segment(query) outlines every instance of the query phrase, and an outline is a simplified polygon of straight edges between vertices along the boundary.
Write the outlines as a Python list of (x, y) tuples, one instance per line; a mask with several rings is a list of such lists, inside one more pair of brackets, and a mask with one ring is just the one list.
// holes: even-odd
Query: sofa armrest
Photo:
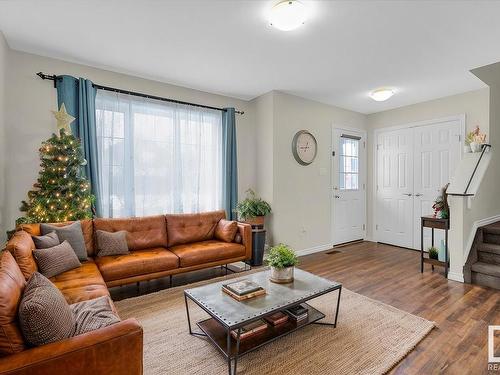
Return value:
[(130, 374), (143, 374), (143, 330), (136, 319), (128, 319), (113, 325), (57, 342), (29, 349), (19, 353), (0, 358), (0, 374), (26, 375), (31, 374), (43, 375), (64, 374), (80, 375), (87, 374), (97, 375)]
[(252, 258), (252, 228), (250, 224), (249, 224), (238, 222), (238, 232), (240, 235), (242, 239), (242, 243), (245, 247), (246, 251), (246, 259), (248, 260)]

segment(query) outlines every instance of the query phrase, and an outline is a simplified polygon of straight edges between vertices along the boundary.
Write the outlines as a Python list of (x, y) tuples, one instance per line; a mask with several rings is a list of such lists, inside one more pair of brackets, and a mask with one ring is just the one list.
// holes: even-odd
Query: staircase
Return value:
[(466, 263), (464, 267), (464, 282), (476, 284), (493, 288), (500, 290), (500, 222), (496, 222), (479, 228), (476, 233), (474, 241)]

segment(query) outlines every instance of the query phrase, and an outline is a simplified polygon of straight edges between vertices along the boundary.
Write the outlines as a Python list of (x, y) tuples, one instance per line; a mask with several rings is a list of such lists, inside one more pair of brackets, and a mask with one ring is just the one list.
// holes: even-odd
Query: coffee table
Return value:
[[(229, 280), (233, 282), (243, 279), (248, 279), (258, 284), (266, 289), (267, 294), (247, 300), (239, 302), (222, 291), (222, 285), (230, 282), (227, 280), (185, 290), (184, 293), (189, 333), (195, 336), (206, 338), (214, 345), (227, 361), (229, 375), (236, 374), (238, 358), (264, 345), (310, 324), (321, 324), (335, 328), (337, 323), (342, 285), (299, 269), (295, 269), (294, 282), (287, 284), (279, 284), (269, 281), (269, 271), (264, 271)], [(264, 332), (244, 340), (240, 340), (241, 327), (274, 313), (291, 307), (302, 303), (309, 310), (307, 319), (297, 322), (290, 319), (282, 325), (270, 327)], [(339, 290), (335, 312), (335, 319), (333, 323), (319, 322), (326, 315), (305, 302), (335, 290)], [(196, 323), (202, 332), (193, 332), (191, 325), (188, 300), (193, 302), (211, 317)], [(231, 330), (237, 330), (237, 339), (231, 335)]]

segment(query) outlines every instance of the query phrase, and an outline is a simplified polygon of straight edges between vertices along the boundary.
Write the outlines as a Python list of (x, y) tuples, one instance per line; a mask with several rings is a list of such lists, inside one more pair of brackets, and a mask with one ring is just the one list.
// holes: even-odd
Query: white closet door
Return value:
[[(449, 182), (454, 172), (461, 155), (460, 122), (456, 120), (413, 128), (414, 134), (414, 199), (414, 244), (413, 248), (420, 249), (420, 220), (421, 216), (433, 214), (432, 204), (441, 191), (441, 188)], [(424, 249), (427, 249), (431, 244), (431, 231), (427, 229), (424, 233)], [(435, 245), (439, 248), (440, 240), (444, 238), (443, 231), (435, 231)]]
[(377, 232), (378, 241), (405, 247), (413, 247), (413, 201), (412, 197), (413, 189), (413, 144), (412, 129), (402, 129), (382, 133), (378, 135), (377, 146)]

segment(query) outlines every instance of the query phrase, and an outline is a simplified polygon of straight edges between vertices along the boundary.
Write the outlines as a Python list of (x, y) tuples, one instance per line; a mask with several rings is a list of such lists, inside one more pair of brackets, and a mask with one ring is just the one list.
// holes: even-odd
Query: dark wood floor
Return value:
[[(341, 252), (333, 254), (317, 253), (302, 257), (299, 267), (324, 277), (342, 282), (345, 287), (351, 290), (435, 322), (437, 326), (391, 373), (398, 374), (433, 374), (437, 373), (460, 374), (500, 374), (500, 369), (496, 371), (488, 371), (487, 353), (487, 335), (488, 325), (500, 325), (500, 291), (451, 281), (444, 279), (442, 269), (437, 268), (433, 273), (428, 265), (422, 275), (419, 269), (419, 252), (370, 242), (363, 242), (336, 249)], [(169, 278), (141, 283), (139, 292), (134, 285), (111, 289), (113, 299), (120, 299), (155, 291), (169, 287)], [(174, 286), (180, 285), (212, 277), (223, 275), (224, 271), (219, 268), (190, 273), (174, 277)], [(500, 334), (495, 341), (496, 354), (500, 356)]]

